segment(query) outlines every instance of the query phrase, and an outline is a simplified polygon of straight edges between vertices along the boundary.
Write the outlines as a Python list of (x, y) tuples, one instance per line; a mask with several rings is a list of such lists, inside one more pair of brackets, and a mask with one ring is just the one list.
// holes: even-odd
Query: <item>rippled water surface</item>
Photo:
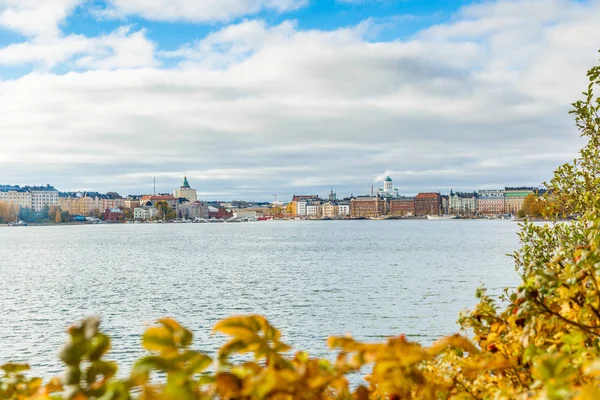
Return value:
[(104, 329), (114, 338), (110, 358), (127, 363), (141, 354), (139, 339), (146, 326), (159, 317), (172, 315), (194, 331), (196, 348), (211, 352), (224, 340), (210, 335), (211, 326), (221, 318), (234, 314), (261, 313), (281, 329), (288, 343), (319, 356), (325, 351), (327, 336), (349, 332), (359, 339), (374, 341), (402, 333), (424, 343), (457, 330), (455, 322), (459, 311), (474, 304), (474, 291), (482, 283), (496, 292), (519, 281), (508, 254), (518, 247), (517, 224), (506, 221), (456, 221), (278, 221), (232, 224), (150, 224), (0, 228), (0, 363), (10, 360), (30, 362), (35, 374), (50, 376), (61, 370), (55, 354), (66, 337), (65, 330), (69, 323), (89, 315), (102, 315)]

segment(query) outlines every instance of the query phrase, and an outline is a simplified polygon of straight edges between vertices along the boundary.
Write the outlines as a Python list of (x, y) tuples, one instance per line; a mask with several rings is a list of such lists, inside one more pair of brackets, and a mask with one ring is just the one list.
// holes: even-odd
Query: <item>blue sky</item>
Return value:
[(0, 184), (52, 183), (61, 190), (117, 191), (123, 194), (150, 192), (154, 175), (160, 191), (171, 191), (185, 174), (204, 199), (271, 199), (274, 192), (284, 199), (296, 193), (328, 193), (331, 187), (341, 195), (364, 193), (389, 173), (403, 195), (426, 191), (472, 190), (510, 185), (537, 185), (549, 177), (556, 166), (573, 158), (582, 143), (567, 111), (586, 86), (585, 71), (598, 62), (600, 39), (600, 0), (485, 0), (479, 1), (305, 0), (0, 0)]

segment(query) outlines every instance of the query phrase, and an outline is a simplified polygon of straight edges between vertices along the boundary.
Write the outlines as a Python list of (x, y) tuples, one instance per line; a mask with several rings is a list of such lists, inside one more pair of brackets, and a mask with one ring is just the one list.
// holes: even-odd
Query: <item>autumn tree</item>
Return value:
[(60, 220), (58, 220), (60, 217), (61, 210), (60, 206), (56, 205), (51, 205), (48, 210), (48, 219), (51, 221), (60, 222)]
[(530, 217), (539, 218), (543, 216), (544, 207), (543, 200), (537, 195), (532, 193), (527, 196), (524, 200), (522, 208), (524, 215)]
[(0, 222), (4, 223), (15, 222), (18, 216), (19, 210), (17, 205), (6, 203), (8, 202), (0, 202)]

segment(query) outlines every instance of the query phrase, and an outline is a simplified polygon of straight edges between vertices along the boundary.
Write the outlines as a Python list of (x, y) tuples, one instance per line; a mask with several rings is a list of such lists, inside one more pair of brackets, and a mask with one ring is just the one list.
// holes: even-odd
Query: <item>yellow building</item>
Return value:
[(14, 187), (9, 189), (10, 188), (0, 190), (0, 201), (11, 205), (15, 205), (21, 208), (28, 208), (32, 206), (31, 193), (27, 189)]
[(518, 211), (522, 209), (525, 198), (530, 194), (536, 194), (538, 190), (537, 188), (529, 187), (507, 187), (505, 189), (504, 212), (506, 214), (511, 214), (516, 215)]
[(190, 202), (194, 202), (197, 201), (197, 192), (196, 190), (191, 188), (187, 180), (187, 176), (186, 178), (185, 176), (181, 187), (173, 192), (173, 197), (178, 198), (184, 198), (190, 201)]
[(338, 217), (339, 213), (339, 210), (338, 205), (332, 202), (326, 202), (326, 203), (322, 205), (322, 216), (325, 218), (334, 218)]

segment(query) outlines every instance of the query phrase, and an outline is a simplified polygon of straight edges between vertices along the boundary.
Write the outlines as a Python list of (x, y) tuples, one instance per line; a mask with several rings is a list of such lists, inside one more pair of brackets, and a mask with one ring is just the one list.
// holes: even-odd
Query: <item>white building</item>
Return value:
[(49, 185), (37, 187), (35, 186), (29, 186), (25, 188), (30, 192), (31, 196), (31, 208), (36, 212), (41, 212), (46, 206), (59, 205), (59, 192), (53, 187)]
[(467, 193), (455, 192), (451, 191), (449, 198), (449, 214), (470, 215), (475, 214), (476, 210), (476, 199), (477, 197), (475, 193)]
[(342, 216), (346, 216), (350, 215), (350, 204), (339, 204), (338, 207), (338, 215)]
[(156, 217), (157, 211), (155, 207), (151, 206), (144, 206), (140, 207), (136, 207), (134, 210), (134, 219), (137, 220), (150, 220)]
[(307, 202), (305, 201), (298, 201), (296, 204), (297, 209), (296, 210), (296, 215), (301, 216), (306, 216), (307, 214)]
[(307, 204), (306, 207), (306, 215), (310, 217), (315, 217), (320, 215), (320, 204), (313, 203), (315, 204)]
[(384, 183), (384, 187), (383, 192), (384, 190), (385, 195), (392, 195), (393, 193), (393, 182), (389, 175), (385, 179)]

